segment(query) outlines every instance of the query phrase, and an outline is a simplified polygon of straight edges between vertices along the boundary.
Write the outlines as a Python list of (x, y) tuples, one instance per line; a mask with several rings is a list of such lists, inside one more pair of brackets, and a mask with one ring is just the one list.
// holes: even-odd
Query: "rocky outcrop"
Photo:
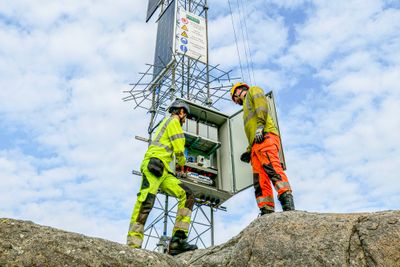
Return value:
[(173, 266), (180, 267), (184, 265), (171, 256), (140, 249), (132, 249), (125, 245), (98, 238), (93, 238), (78, 234), (67, 232), (52, 228), (38, 225), (31, 222), (8, 219), (0, 219), (0, 266), (36, 266), (40, 267), (47, 266), (108, 266), (112, 267), (121, 266), (155, 266), (159, 267), (164, 266)]
[(237, 236), (226, 243), (212, 248), (186, 253), (177, 257), (190, 266), (275, 266), (400, 266), (400, 211), (395, 211), (359, 214), (320, 214), (295, 211), (291, 212), (276, 213), (258, 218)]
[(92, 238), (47, 227), (37, 225), (31, 222), (8, 219), (0, 219), (0, 266), (159, 266), (279, 266), (400, 266), (400, 211), (391, 211), (372, 213), (342, 214), (324, 214), (295, 211), (293, 212), (281, 212), (263, 216), (255, 220), (238, 235), (224, 244), (206, 249), (185, 253), (174, 258), (170, 256), (149, 251), (130, 248), (124, 245), (97, 238)]

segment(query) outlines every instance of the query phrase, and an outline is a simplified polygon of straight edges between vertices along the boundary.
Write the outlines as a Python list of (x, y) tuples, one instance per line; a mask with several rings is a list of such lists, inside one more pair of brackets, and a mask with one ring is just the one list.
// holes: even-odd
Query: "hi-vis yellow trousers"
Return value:
[(127, 244), (134, 248), (140, 248), (144, 238), (144, 227), (149, 214), (154, 204), (157, 192), (160, 189), (168, 195), (178, 198), (178, 209), (175, 223), (172, 234), (181, 229), (187, 236), (191, 219), (191, 215), (194, 204), (194, 196), (192, 192), (189, 188), (182, 184), (180, 180), (170, 173), (165, 168), (161, 177), (157, 177), (148, 170), (149, 159), (145, 159), (142, 163), (141, 167), (142, 177), (142, 182), (140, 191), (138, 194), (136, 203), (134, 207), (130, 223), (127, 239)]

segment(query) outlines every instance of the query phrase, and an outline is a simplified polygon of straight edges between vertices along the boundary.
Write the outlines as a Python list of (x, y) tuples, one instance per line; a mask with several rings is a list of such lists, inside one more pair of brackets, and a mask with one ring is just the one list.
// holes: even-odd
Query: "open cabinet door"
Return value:
[(283, 149), (281, 135), (279, 127), (278, 117), (277, 115), (274, 97), (273, 95), (273, 91), (270, 91), (270, 92), (266, 94), (266, 96), (268, 103), (268, 108), (270, 116), (272, 116), (273, 119), (276, 124), (277, 129), (279, 134), (280, 141), (279, 156), (281, 164), (284, 170), (286, 170), (286, 164)]
[(243, 123), (243, 110), (242, 110), (232, 115), (229, 119), (230, 131), (231, 154), (232, 160), (233, 188), (235, 194), (253, 185), (253, 178), (251, 164), (242, 162), (240, 159), (241, 154), (246, 151), (248, 144), (247, 138), (245, 134)]

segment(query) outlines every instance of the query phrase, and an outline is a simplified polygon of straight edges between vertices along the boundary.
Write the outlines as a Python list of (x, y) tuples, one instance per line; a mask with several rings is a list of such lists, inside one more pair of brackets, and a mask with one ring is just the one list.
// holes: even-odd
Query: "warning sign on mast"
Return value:
[(188, 38), (188, 36), (186, 32), (184, 30), (181, 35), (182, 36)]
[(207, 45), (206, 24), (206, 20), (203, 18), (185, 10), (179, 7), (177, 11), (176, 27), (177, 31), (176, 40), (176, 52), (180, 53), (207, 64)]

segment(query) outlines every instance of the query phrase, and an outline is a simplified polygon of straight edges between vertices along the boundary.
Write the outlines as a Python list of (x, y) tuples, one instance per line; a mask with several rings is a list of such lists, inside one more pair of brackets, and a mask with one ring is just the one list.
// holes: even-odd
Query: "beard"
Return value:
[(241, 105), (242, 107), (243, 105), (243, 100), (242, 99), (238, 99), (237, 102), (237, 104)]
[(179, 118), (180, 124), (181, 126), (181, 128), (186, 120), (185, 116), (184, 118)]

